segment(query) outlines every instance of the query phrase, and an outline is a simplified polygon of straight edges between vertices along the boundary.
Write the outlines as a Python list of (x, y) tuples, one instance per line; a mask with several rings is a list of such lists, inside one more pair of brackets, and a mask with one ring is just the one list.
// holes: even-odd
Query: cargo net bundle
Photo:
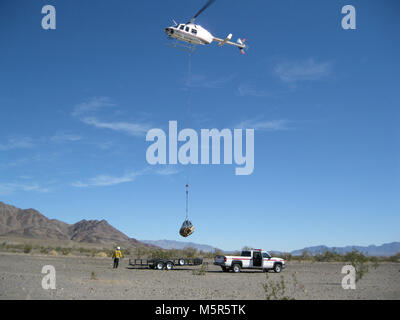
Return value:
[(193, 225), (189, 220), (185, 220), (182, 225), (179, 232), (181, 236), (186, 238), (187, 237), (194, 233), (194, 229), (195, 229)]

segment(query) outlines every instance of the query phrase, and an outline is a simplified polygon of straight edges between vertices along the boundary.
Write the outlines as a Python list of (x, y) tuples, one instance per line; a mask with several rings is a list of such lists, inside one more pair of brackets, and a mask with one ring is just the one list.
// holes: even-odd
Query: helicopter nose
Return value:
[(170, 28), (165, 28), (165, 33), (169, 35), (173, 34), (174, 30)]

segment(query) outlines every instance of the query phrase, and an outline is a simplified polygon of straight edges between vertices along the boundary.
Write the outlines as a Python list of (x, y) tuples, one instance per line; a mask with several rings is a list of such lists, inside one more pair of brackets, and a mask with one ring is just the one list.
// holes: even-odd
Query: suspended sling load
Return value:
[(189, 220), (185, 220), (180, 230), (180, 235), (185, 238), (191, 235), (194, 231), (194, 227), (190, 221)]
[(189, 186), (190, 185), (186, 184), (186, 218), (181, 227), (179, 232), (181, 236), (186, 238), (187, 237), (194, 233), (194, 227), (192, 223), (188, 219), (188, 192)]

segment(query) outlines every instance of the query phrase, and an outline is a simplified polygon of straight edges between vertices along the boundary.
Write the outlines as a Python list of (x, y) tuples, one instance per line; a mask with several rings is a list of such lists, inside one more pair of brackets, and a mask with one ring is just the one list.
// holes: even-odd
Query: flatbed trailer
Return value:
[(139, 267), (147, 267), (151, 269), (164, 270), (162, 269), (168, 270), (172, 270), (176, 266), (197, 266), (203, 264), (203, 259), (199, 258), (189, 259), (182, 258), (172, 259), (155, 258), (151, 259), (129, 259), (129, 265)]

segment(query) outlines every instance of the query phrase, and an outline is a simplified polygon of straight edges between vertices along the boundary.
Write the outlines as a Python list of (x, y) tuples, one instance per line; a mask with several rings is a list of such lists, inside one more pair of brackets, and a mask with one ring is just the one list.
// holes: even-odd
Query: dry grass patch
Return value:
[(59, 255), (57, 251), (53, 250), (49, 251), (48, 255), (53, 256), (58, 256)]
[(102, 258), (107, 258), (108, 257), (107, 253), (103, 252), (99, 252), (95, 254), (95, 257)]

